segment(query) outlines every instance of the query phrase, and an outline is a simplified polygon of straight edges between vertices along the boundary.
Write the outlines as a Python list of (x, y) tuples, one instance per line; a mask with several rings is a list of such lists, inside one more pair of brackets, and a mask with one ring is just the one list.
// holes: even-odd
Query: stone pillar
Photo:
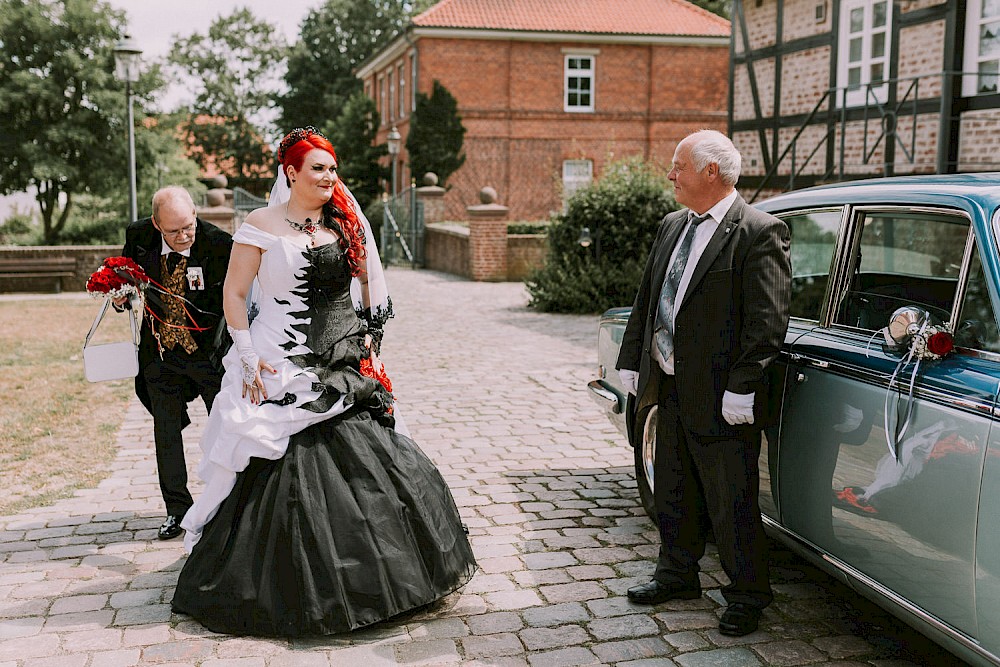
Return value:
[(207, 206), (197, 208), (197, 216), (232, 234), (236, 231), (236, 211), (231, 204), (232, 200), (229, 201), (230, 205), (226, 205), (225, 193), (216, 187), (207, 192)]
[(437, 175), (432, 172), (427, 172), (423, 178), (423, 186), (417, 188), (416, 193), (418, 201), (423, 205), (424, 217), (424, 223), (444, 222), (445, 207), (443, 198), (446, 191), (444, 188), (437, 185), (438, 181)]
[(223, 174), (219, 174), (212, 179), (212, 187), (208, 190), (207, 195), (210, 196), (214, 193), (219, 193), (223, 199), (222, 205), (234, 208), (234, 195), (233, 190), (228, 188), (228, 178)]
[(477, 281), (507, 281), (507, 221), (508, 207), (496, 203), (497, 193), (492, 187), (486, 186), (480, 192), (480, 205), (466, 207), (470, 219), (469, 260), (470, 277)]

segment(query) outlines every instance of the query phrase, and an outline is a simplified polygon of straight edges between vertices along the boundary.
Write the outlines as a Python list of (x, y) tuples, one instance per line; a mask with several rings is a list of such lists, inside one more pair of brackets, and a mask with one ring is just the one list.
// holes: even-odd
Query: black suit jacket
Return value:
[[(733, 435), (762, 426), (767, 401), (766, 367), (777, 357), (787, 328), (791, 276), (788, 227), (780, 220), (748, 205), (738, 196), (701, 255), (675, 316), (674, 357), (679, 406), (687, 427), (702, 435)], [(655, 403), (662, 371), (651, 355), (658, 300), (670, 258), (687, 220), (688, 209), (666, 215), (654, 242), (624, 335), (616, 368), (638, 370), (637, 411)], [(721, 416), (722, 397), (726, 390), (740, 394), (756, 392), (755, 425), (732, 427)]]
[[(221, 359), (231, 342), (226, 331), (222, 305), (222, 291), (232, 246), (232, 238), (230, 234), (199, 218), (196, 222), (197, 229), (194, 243), (187, 263), (188, 267), (202, 266), (205, 280), (205, 290), (187, 290), (185, 296), (197, 309), (193, 313), (199, 326), (209, 328), (203, 332), (191, 332), (199, 349), (208, 352), (218, 367), (221, 375)], [(160, 262), (162, 251), (162, 236), (152, 223), (151, 217), (130, 223), (126, 230), (126, 240), (121, 254), (136, 261), (154, 281), (162, 284)], [(136, 379), (136, 393), (148, 410), (150, 405), (142, 369), (160, 357), (148, 318), (143, 318), (139, 354), (140, 372)], [(155, 305), (149, 304), (158, 315), (164, 316)]]

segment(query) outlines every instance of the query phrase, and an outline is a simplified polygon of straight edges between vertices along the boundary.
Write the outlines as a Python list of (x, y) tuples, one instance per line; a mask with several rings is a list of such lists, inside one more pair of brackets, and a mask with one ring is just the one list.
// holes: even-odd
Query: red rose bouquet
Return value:
[(91, 275), (87, 282), (86, 289), (93, 296), (97, 298), (117, 298), (141, 294), (150, 283), (149, 277), (139, 265), (129, 258), (123, 257), (109, 257), (104, 260), (100, 268)]

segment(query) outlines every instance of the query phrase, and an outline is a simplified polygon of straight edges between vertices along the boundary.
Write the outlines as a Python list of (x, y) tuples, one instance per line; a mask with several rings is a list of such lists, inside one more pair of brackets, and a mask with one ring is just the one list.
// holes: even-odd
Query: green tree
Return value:
[[(124, 14), (97, 0), (0, 0), (0, 191), (4, 194), (29, 190), (35, 191), (41, 214), (43, 243), (56, 243), (67, 222), (77, 195), (122, 186), (126, 183), (125, 98), (122, 84), (113, 77), (113, 47), (123, 34)], [(135, 87), (140, 99), (156, 86), (157, 72), (152, 71)]]
[(289, 90), (281, 100), (281, 128), (285, 131), (308, 125), (322, 126), (341, 109), (355, 92), (361, 89), (361, 83), (354, 74), (355, 69), (380, 48), (387, 44), (403, 30), (411, 17), (433, 4), (437, 0), (327, 0), (324, 4), (310, 11), (301, 24), (300, 39), (290, 51), (285, 79)]
[[(531, 307), (548, 312), (591, 313), (601, 312), (611, 307), (630, 305), (635, 298), (646, 260), (660, 223), (667, 213), (678, 208), (663, 170), (633, 157), (610, 165), (601, 179), (589, 187), (576, 193), (568, 202), (567, 211), (554, 219), (549, 228), (549, 249), (544, 266), (526, 279)], [(590, 247), (581, 247), (579, 240), (585, 227), (593, 239)]]
[(210, 25), (206, 34), (196, 33), (175, 43), (167, 58), (193, 87), (197, 94), (189, 110), (190, 116), (183, 128), (194, 149), (193, 157), (204, 170), (213, 165), (230, 177), (255, 177), (271, 171), (273, 160), (268, 140), (273, 132), (277, 93), (280, 82), (280, 70), (286, 50), (284, 39), (273, 25), (258, 19), (246, 8), (218, 18)]
[(462, 150), (466, 129), (462, 124), (455, 97), (435, 78), (430, 97), (423, 93), (417, 93), (416, 107), (411, 120), (406, 146), (409, 155), (411, 172), (417, 179), (427, 172), (435, 172), (442, 186), (446, 184), (448, 178), (464, 164), (465, 156)]
[(730, 18), (733, 4), (732, 0), (688, 0), (693, 4), (701, 7), (711, 12), (728, 19)]
[(381, 195), (381, 182), (387, 177), (387, 169), (378, 162), (388, 152), (385, 144), (375, 145), (375, 138), (380, 119), (375, 102), (359, 90), (348, 100), (335, 120), (327, 124), (324, 129), (334, 145), (339, 161), (338, 173), (357, 198), (360, 204), (365, 207)]

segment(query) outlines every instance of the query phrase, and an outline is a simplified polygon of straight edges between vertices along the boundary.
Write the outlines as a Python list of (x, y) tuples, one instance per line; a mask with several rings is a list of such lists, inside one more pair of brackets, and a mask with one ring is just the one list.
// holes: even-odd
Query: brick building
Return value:
[(897, 174), (997, 170), (1000, 166), (1000, 96), (997, 88), (1000, 60), (1000, 3), (990, 0), (734, 0), (730, 134), (747, 159), (740, 189), (759, 198), (780, 191), (824, 182)]
[(565, 195), (598, 176), (608, 161), (635, 155), (669, 164), (676, 142), (690, 131), (707, 126), (725, 130), (728, 94), (729, 22), (682, 0), (495, 0), (443, 0), (414, 19), (402, 35), (358, 68), (366, 93), (376, 101), (382, 122), (377, 141), (383, 142), (393, 125), (402, 133), (404, 147), (396, 165), (403, 184), (410, 182), (404, 143), (417, 91), (428, 94), (436, 78), (456, 97), (465, 131), (465, 165), (449, 179), (445, 214), (451, 219), (465, 219), (465, 207), (477, 203), (480, 188), (492, 185), (513, 219), (542, 219), (562, 207)]

